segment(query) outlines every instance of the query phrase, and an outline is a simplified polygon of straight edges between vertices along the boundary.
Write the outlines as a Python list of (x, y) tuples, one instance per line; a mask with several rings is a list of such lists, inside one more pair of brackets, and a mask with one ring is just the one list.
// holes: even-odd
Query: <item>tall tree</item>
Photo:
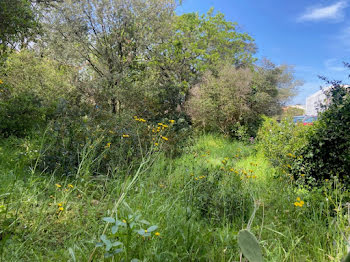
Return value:
[(90, 70), (93, 74), (93, 84), (88, 90), (99, 105), (103, 105), (106, 100), (113, 114), (120, 110), (129, 102), (126, 97), (133, 85), (134, 80), (139, 77), (139, 73), (143, 70), (146, 59), (145, 55), (157, 45), (170, 24), (174, 13), (175, 2), (170, 0), (83, 0), (81, 1), (66, 1), (56, 5), (55, 9), (49, 14), (49, 23), (46, 24), (48, 31), (52, 32), (54, 37), (50, 41), (55, 43), (57, 49), (62, 48), (63, 53), (70, 54), (79, 59), (82, 70)]

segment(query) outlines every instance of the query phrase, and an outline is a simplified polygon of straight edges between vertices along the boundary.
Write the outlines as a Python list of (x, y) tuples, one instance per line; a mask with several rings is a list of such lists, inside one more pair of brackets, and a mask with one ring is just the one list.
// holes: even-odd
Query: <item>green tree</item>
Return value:
[(35, 12), (33, 11), (32, 4), (29, 0), (0, 0), (0, 57), (4, 57), (8, 50), (16, 48), (21, 49), (22, 47), (27, 46), (30, 41), (37, 34), (39, 26)]
[(204, 72), (210, 70), (215, 76), (217, 73), (217, 65), (224, 60), (237, 67), (251, 66), (255, 59), (253, 55), (255, 51), (255, 47), (254, 40), (248, 34), (240, 32), (237, 24), (226, 20), (224, 15), (219, 12), (215, 14), (213, 9), (210, 9), (207, 14), (201, 15), (194, 13), (185, 14), (177, 16), (172, 26), (172, 33), (169, 40), (158, 46), (156, 52), (150, 59), (155, 72), (157, 72), (157, 80), (160, 84), (161, 88), (158, 89), (158, 100), (163, 112), (173, 112), (177, 110), (182, 109), (188, 97), (190, 90), (201, 78)]
[(91, 100), (102, 108), (106, 108), (115, 113), (132, 106), (132, 95), (137, 87), (135, 83), (139, 81), (145, 68), (148, 53), (163, 39), (162, 35), (167, 34), (167, 26), (171, 23), (174, 12), (175, 2), (171, 0), (133, 0), (129, 1), (119, 0), (108, 1), (104, 0), (84, 0), (80, 1), (66, 1), (62, 3), (56, 4), (56, 8), (52, 9), (48, 17), (49, 22), (46, 26), (52, 49), (60, 54), (56, 56), (57, 60), (61, 55), (66, 62), (81, 66), (81, 73), (86, 76), (83, 88), (85, 93), (89, 95)]

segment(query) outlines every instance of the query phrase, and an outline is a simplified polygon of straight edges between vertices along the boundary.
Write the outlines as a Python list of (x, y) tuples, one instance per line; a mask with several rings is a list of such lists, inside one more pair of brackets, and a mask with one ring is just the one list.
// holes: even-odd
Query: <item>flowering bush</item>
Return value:
[(265, 117), (262, 125), (258, 132), (257, 141), (257, 149), (262, 152), (263, 152), (265, 156), (269, 158), (273, 165), (280, 167), (284, 169), (290, 169), (293, 162), (298, 157), (297, 152), (301, 148), (307, 143), (309, 135), (312, 133), (313, 127), (311, 126), (305, 126), (293, 123), (293, 121), (286, 119), (282, 120), (279, 124), (276, 120), (269, 118)]

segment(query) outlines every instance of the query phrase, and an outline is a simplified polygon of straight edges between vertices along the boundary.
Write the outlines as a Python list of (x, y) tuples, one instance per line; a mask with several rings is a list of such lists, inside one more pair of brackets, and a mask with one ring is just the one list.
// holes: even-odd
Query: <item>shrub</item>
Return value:
[(349, 178), (350, 163), (350, 97), (348, 89), (336, 83), (330, 91), (328, 97), (331, 102), (327, 108), (321, 115), (318, 123), (315, 127), (315, 131), (309, 139), (307, 144), (300, 148), (299, 153), (302, 157), (297, 160), (294, 166), (294, 174), (298, 175), (302, 174), (319, 182), (325, 179), (329, 179), (337, 175), (348, 187), (350, 184), (350, 176)]
[(271, 118), (264, 117), (264, 121), (261, 127), (258, 132), (257, 141), (258, 139), (257, 149), (263, 153), (272, 163), (275, 166), (287, 169), (291, 166), (293, 162), (298, 156), (297, 152), (301, 148), (307, 143), (309, 135), (312, 133), (313, 127), (311, 126), (305, 126), (298, 124), (293, 123), (290, 119), (284, 119), (279, 123), (275, 120)]
[(203, 168), (193, 176), (193, 206), (197, 207), (202, 217), (206, 218), (212, 222), (217, 223), (221, 223), (224, 221), (242, 221), (242, 219), (248, 219), (250, 214), (250, 210), (253, 204), (251, 198), (247, 192), (243, 189), (243, 185), (239, 175), (221, 170), (214, 170), (206, 168)]
[(0, 134), (6, 137), (13, 135), (15, 136), (22, 137), (27, 135), (36, 127), (42, 126), (46, 119), (46, 114), (48, 113), (49, 109), (42, 106), (41, 100), (37, 96), (27, 93), (20, 96), (11, 97), (5, 101), (0, 101)]

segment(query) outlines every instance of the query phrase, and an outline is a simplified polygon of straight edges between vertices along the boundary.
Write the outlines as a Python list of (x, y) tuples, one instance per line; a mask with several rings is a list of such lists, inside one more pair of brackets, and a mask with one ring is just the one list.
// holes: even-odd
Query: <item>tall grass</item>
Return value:
[[(129, 259), (136, 258), (145, 261), (239, 261), (240, 253), (237, 244), (237, 234), (240, 229), (246, 228), (255, 206), (257, 210), (251, 225), (251, 230), (257, 237), (263, 249), (266, 261), (339, 261), (346, 253), (349, 228), (349, 216), (346, 202), (348, 195), (339, 183), (327, 183), (320, 189), (307, 188), (302, 182), (296, 182), (278, 173), (264, 156), (255, 150), (254, 146), (232, 141), (216, 135), (205, 135), (196, 139), (192, 146), (187, 147), (182, 155), (174, 160), (162, 155), (150, 155), (149, 161), (156, 161), (149, 167), (147, 157), (136, 173), (121, 177), (117, 175), (79, 176), (63, 178), (57, 174), (44, 174), (30, 171), (29, 164), (39, 156), (40, 141), (22, 140), (5, 140), (0, 146), (0, 256), (2, 261), (106, 261), (110, 260), (119, 261), (126, 256), (126, 250), (112, 258), (104, 258), (105, 249), (96, 246), (102, 234), (114, 237), (110, 232), (112, 224), (106, 223), (102, 218), (117, 215), (120, 220), (128, 220), (133, 215), (138, 214), (152, 225), (157, 225), (159, 235), (152, 234), (148, 238), (131, 231), (128, 245)], [(305, 203), (302, 207), (293, 205), (299, 196)], [(79, 170), (87, 170), (84, 163)]]

